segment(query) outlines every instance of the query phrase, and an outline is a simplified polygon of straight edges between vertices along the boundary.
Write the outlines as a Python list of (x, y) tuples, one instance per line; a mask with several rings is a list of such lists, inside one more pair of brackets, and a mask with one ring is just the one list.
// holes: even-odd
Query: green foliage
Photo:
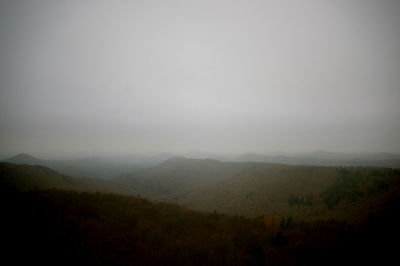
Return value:
[(398, 179), (396, 178), (397, 174), (396, 170), (386, 169), (373, 169), (363, 172), (357, 169), (338, 168), (337, 171), (338, 175), (334, 184), (324, 191), (321, 196), (325, 204), (330, 208), (337, 206), (341, 202), (353, 202), (363, 198), (372, 196), (376, 194), (381, 193), (388, 190), (390, 186), (394, 184)]

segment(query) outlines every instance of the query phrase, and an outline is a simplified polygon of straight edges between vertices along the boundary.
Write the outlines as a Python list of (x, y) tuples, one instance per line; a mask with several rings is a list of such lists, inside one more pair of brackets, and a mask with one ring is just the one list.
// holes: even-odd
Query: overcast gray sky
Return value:
[(109, 1), (0, 0), (0, 149), (2, 154), (27, 152), (38, 155), (86, 153), (114, 153), (199, 151), (240, 153), (281, 151), (294, 152), (318, 150), (368, 152), (400, 152), (400, 1), (348, 1), (263, 1), (177, 0)]

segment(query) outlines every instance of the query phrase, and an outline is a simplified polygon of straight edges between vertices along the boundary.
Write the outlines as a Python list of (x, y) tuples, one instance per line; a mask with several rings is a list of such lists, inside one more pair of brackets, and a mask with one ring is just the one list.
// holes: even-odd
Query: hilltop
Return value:
[(8, 163), (0, 163), (0, 183), (2, 187), (16, 188), (15, 189), (22, 192), (37, 189), (56, 189), (80, 191), (103, 192), (125, 194), (134, 194), (134, 190), (128, 187), (109, 180), (104, 180), (88, 178), (78, 178), (67, 176), (44, 166), (30, 165), (20, 165)]
[(20, 153), (8, 159), (4, 160), (4, 162), (6, 162), (18, 164), (37, 165), (41, 165), (45, 163), (45, 160), (40, 159), (33, 156), (29, 154), (24, 153)]
[(111, 158), (85, 158), (69, 160), (40, 159), (28, 154), (21, 153), (3, 161), (4, 162), (17, 164), (36, 165), (45, 166), (61, 173), (75, 177), (82, 177), (106, 179), (110, 179), (124, 172), (128, 172), (148, 165), (152, 165), (158, 163), (160, 159), (154, 159), (154, 163), (150, 157), (148, 160), (140, 159), (135, 157), (129, 158), (119, 158), (118, 160)]

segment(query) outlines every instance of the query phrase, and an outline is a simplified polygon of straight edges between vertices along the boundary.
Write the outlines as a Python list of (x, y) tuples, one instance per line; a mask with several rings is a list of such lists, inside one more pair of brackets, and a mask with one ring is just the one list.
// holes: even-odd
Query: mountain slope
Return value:
[(124, 172), (128, 172), (139, 168), (146, 164), (143, 161), (141, 164), (130, 161), (123, 161), (94, 158), (87, 158), (71, 160), (49, 160), (39, 159), (27, 154), (19, 154), (3, 161), (3, 162), (18, 164), (37, 165), (45, 166), (52, 169), (67, 175), (75, 177), (87, 177), (96, 178), (109, 179)]
[(24, 153), (20, 153), (8, 159), (4, 160), (4, 162), (6, 162), (18, 164), (37, 165), (41, 165), (45, 163), (45, 160), (39, 159), (31, 155)]
[[(177, 203), (197, 210), (216, 211), (236, 215), (243, 215), (254, 217), (264, 214), (271, 216), (287, 217), (292, 216), (300, 219), (316, 219), (320, 217), (339, 215), (345, 220), (348, 210), (338, 208), (334, 210), (328, 209), (322, 196), (323, 192), (335, 184), (342, 174), (342, 169), (348, 169), (350, 176), (359, 176), (367, 178), (376, 172), (373, 182), (382, 178), (398, 176), (397, 170), (378, 168), (352, 168), (313, 166), (299, 166), (264, 163), (232, 163), (209, 160), (188, 159), (180, 157), (171, 159), (157, 166), (120, 176), (114, 180), (128, 185), (142, 195), (157, 200), (164, 200)], [(297, 207), (289, 203), (292, 197), (302, 205)], [(351, 204), (345, 204), (346, 208), (350, 208)]]
[(154, 199), (172, 201), (188, 207), (203, 210), (214, 210), (234, 214), (256, 216), (264, 212), (272, 214), (283, 214), (287, 208), (287, 202), (291, 194), (299, 194), (304, 195), (310, 193), (319, 194), (333, 183), (337, 175), (334, 167), (291, 166), (263, 163), (231, 163), (212, 160), (203, 160), (180, 158), (173, 158), (155, 167), (134, 172), (130, 174), (119, 176), (116, 180), (130, 185), (140, 193)]
[(210, 187), (224, 180), (231, 178), (241, 168), (238, 164), (237, 167), (232, 167), (234, 164), (220, 162), (215, 160), (205, 159), (187, 159), (183, 157), (174, 157), (154, 167), (149, 168), (136, 171), (135, 172), (117, 177), (116, 180), (128, 183), (134, 187), (150, 195), (157, 195), (162, 199), (164, 195), (168, 199), (175, 197), (179, 197), (193, 190), (198, 190)]
[(75, 178), (62, 174), (43, 166), (20, 165), (8, 163), (0, 163), (0, 185), (7, 187), (14, 187), (19, 191), (28, 191), (36, 188), (39, 189), (57, 189), (81, 191), (104, 192), (126, 194), (132, 194), (135, 192), (128, 187), (114, 182), (110, 180), (103, 180), (87, 178)]
[(186, 209), (173, 204), (161, 203), (156, 204), (144, 199), (122, 195), (54, 190), (19, 193), (5, 190), (0, 186), (0, 207), (4, 214), (0, 231), (4, 244), (3, 251), (3, 260), (16, 265), (36, 264), (43, 265), (84, 265), (238, 265), (336, 265), (345, 263), (351, 265), (398, 265), (397, 247), (390, 240), (399, 238), (399, 200), (391, 201), (383, 211), (372, 213), (367, 223), (361, 223), (354, 226), (332, 220), (320, 221), (310, 224), (275, 224), (271, 226), (258, 219), (248, 219), (223, 215), (216, 213), (202, 213)]
[[(54, 265), (54, 261), (61, 265), (286, 265), (338, 265), (344, 261), (353, 265), (371, 263), (375, 265), (389, 265), (398, 260), (396, 247), (389, 240), (399, 238), (399, 211), (400, 171), (391, 169), (359, 168), (308, 167), (253, 163), (226, 163), (210, 160), (194, 160), (175, 157), (156, 167), (138, 172), (136, 178), (146, 185), (147, 178), (152, 181), (151, 186), (142, 186), (148, 189), (162, 185), (165, 198), (174, 194), (175, 188), (181, 192), (179, 201), (194, 200), (191, 204), (205, 204), (196, 208), (205, 209), (219, 205), (222, 210), (241, 200), (240, 195), (257, 199), (253, 203), (268, 203), (263, 207), (279, 206), (283, 210), (290, 208), (291, 213), (307, 213), (315, 206), (317, 211), (324, 211), (317, 201), (311, 206), (303, 206), (302, 198), (297, 194), (295, 206), (290, 206), (283, 196), (290, 192), (309, 192), (322, 191), (320, 200), (329, 202), (334, 210), (353, 216), (361, 210), (366, 211), (366, 220), (337, 219), (324, 213), (314, 220), (299, 219), (295, 216), (268, 217), (262, 216), (255, 219), (223, 215), (213, 209), (208, 213), (192, 211), (173, 204), (163, 202), (153, 203), (145, 199), (124, 195), (81, 192), (76, 191), (112, 191), (121, 187), (110, 181), (74, 178), (63, 175), (45, 167), (0, 163), (0, 206), (3, 211), (1, 234), (5, 243), (5, 258), (16, 264), (39, 263), (43, 265)], [(34, 187), (45, 189), (58, 188), (75, 191), (47, 190), (30, 190)], [(235, 209), (245, 212), (246, 208), (237, 205)], [(10, 186), (16, 186), (22, 192), (15, 192)], [(131, 177), (126, 176), (119, 181), (129, 181)], [(259, 196), (246, 194), (251, 190)], [(104, 190), (96, 189), (100, 182)], [(163, 180), (168, 172), (168, 183)], [(161, 191), (153, 190), (153, 196)], [(374, 196), (364, 198), (366, 194)], [(147, 173), (141, 178), (140, 173)]]

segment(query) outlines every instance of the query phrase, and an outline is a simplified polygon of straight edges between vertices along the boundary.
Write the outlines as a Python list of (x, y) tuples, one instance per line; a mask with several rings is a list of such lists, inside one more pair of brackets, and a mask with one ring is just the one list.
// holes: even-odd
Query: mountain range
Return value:
[(285, 153), (264, 155), (253, 153), (247, 153), (234, 158), (233, 161), (240, 162), (265, 162), (286, 164), (293, 165), (304, 165), (327, 166), (366, 166), (377, 167), (400, 168), (400, 155), (388, 153), (374, 153), (368, 154), (346, 153), (337, 153), (322, 151), (316, 151), (309, 153), (301, 153), (295, 154)]
[(150, 156), (139, 155), (113, 156), (99, 158), (95, 157), (69, 160), (40, 159), (28, 154), (22, 153), (2, 161), (5, 162), (19, 164), (38, 165), (45, 166), (64, 174), (75, 177), (84, 177), (108, 179), (118, 176), (122, 174), (158, 165), (167, 159), (179, 156), (183, 156), (195, 159), (210, 159), (225, 162), (251, 162), (274, 163), (290, 165), (329, 166), (364, 166), (377, 167), (400, 168), (400, 155), (388, 153), (362, 154), (350, 153), (335, 153), (323, 151), (317, 151), (309, 153), (300, 153), (296, 154), (284, 153), (277, 153), (264, 155), (253, 153), (248, 153), (237, 156), (199, 152), (181, 153), (183, 154), (171, 153), (162, 153)]
[[(394, 180), (399, 176), (398, 170), (386, 168), (321, 166), (303, 166), (250, 162), (222, 162), (217, 160), (203, 159), (192, 159), (181, 157), (174, 157), (158, 165), (118, 176), (114, 180), (119, 183), (128, 185), (141, 195), (151, 199), (172, 202), (192, 209), (204, 211), (216, 211), (233, 215), (244, 215), (250, 217), (255, 217), (262, 215), (285, 217), (292, 216), (301, 219), (314, 219), (318, 217), (339, 216), (346, 218), (354, 206), (347, 204), (345, 209), (337, 208), (333, 210), (328, 209), (324, 201), (328, 202), (323, 193), (333, 187), (337, 186), (344, 191), (344, 199), (353, 193), (361, 193), (365, 190), (372, 191), (375, 185), (387, 179)], [(289, 204), (291, 198), (303, 199), (310, 198), (310, 204), (295, 208)], [(340, 183), (344, 175), (355, 184)]]
[(92, 178), (109, 179), (125, 172), (129, 172), (143, 167), (147, 167), (161, 162), (165, 160), (165, 156), (151, 157), (141, 157), (133, 156), (102, 158), (87, 158), (68, 160), (40, 159), (28, 154), (22, 153), (2, 161), (8, 163), (32, 165), (38, 165), (45, 166), (64, 174), (75, 177), (85, 177)]

